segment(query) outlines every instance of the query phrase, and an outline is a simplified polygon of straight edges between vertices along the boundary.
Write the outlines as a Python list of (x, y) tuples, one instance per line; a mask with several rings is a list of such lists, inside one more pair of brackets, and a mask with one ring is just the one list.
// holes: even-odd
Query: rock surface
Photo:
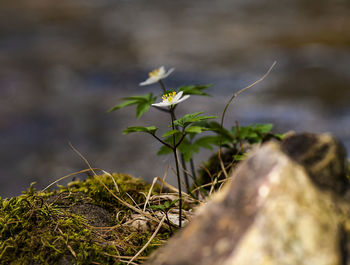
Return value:
[(159, 265), (212, 265), (283, 264), (334, 265), (350, 264), (350, 246), (348, 242), (350, 234), (350, 202), (344, 195), (347, 190), (348, 182), (345, 171), (345, 152), (338, 142), (328, 135), (299, 134), (290, 136), (281, 144), (270, 142), (251, 153), (250, 157), (233, 172), (230, 182), (205, 205), (198, 209), (197, 215), (189, 225), (171, 239), (166, 246), (158, 249), (146, 264)]

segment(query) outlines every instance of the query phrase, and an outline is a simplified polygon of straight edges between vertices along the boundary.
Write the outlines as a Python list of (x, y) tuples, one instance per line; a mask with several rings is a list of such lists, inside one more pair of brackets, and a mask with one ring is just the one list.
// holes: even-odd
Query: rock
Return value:
[(232, 175), (231, 181), (205, 205), (198, 209), (196, 218), (177, 234), (163, 247), (157, 250), (146, 264), (159, 265), (239, 265), (260, 264), (293, 265), (297, 264), (320, 265), (350, 264), (350, 245), (348, 241), (350, 234), (350, 203), (343, 195), (348, 185), (345, 173), (345, 151), (338, 143), (328, 135), (299, 134), (290, 136), (281, 144), (270, 142), (252, 152), (247, 160), (241, 163)]
[(307, 133), (292, 135), (283, 140), (282, 150), (288, 154), (292, 159), (304, 166), (312, 181), (321, 188), (333, 190), (336, 192), (341, 193), (345, 192), (348, 188), (349, 182), (346, 176), (346, 152), (342, 145), (328, 134), (318, 135)]

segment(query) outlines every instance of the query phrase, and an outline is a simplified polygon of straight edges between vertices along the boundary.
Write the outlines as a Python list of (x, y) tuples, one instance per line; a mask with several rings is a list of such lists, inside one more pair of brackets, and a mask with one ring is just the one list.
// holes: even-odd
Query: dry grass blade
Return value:
[(147, 195), (143, 210), (145, 212), (147, 205), (151, 195), (151, 193), (156, 182), (157, 182), (157, 178), (156, 176), (153, 180), (152, 184)]
[(53, 185), (61, 181), (62, 180), (67, 178), (73, 176), (83, 173), (92, 171), (93, 170), (99, 170), (104, 171), (98, 168), (88, 168), (90, 169), (85, 169), (80, 171), (71, 173), (62, 177), (57, 180), (56, 180), (40, 191), (43, 192), (49, 188)]
[(120, 193), (119, 188), (112, 174), (109, 173), (101, 169), (102, 172), (107, 175), (110, 176), (115, 186), (117, 192), (119, 193), (119, 191)]
[[(209, 187), (213, 185), (213, 182), (209, 183), (207, 183), (197, 187), (193, 190), (193, 192), (198, 190), (202, 188)], [(229, 178), (217, 181), (217, 183), (224, 183), (230, 179), (232, 178), (230, 176)]]
[(124, 260), (120, 259), (120, 261), (125, 263), (134, 265), (138, 265), (138, 263), (133, 262), (129, 262), (126, 260)]
[(218, 182), (218, 178), (215, 178), (213, 182), (212, 180), (212, 184), (209, 192), (209, 196), (211, 196), (215, 189), (215, 187)]
[[(113, 255), (106, 252), (103, 252), (104, 255), (116, 258), (117, 259), (131, 259), (134, 257), (130, 256), (123, 256)], [(137, 257), (133, 260), (146, 260), (150, 257), (146, 257), (142, 256), (141, 257)]]
[(163, 224), (166, 218), (166, 216), (164, 215), (155, 231), (152, 235), (148, 241), (141, 249), (127, 264), (129, 264), (133, 262), (147, 247), (156, 235)]
[(135, 201), (132, 197), (131, 195), (130, 195), (126, 192), (125, 194), (128, 196), (135, 205), (137, 208), (141, 210), (137, 203)]
[[(158, 177), (157, 176), (157, 180), (161, 182), (164, 186), (177, 193), (179, 192), (179, 190), (170, 184), (166, 182), (162, 179)], [(192, 197), (187, 194), (188, 193), (182, 192), (182, 195), (187, 197), (192, 198)]]
[[(163, 182), (165, 182), (168, 172), (169, 171), (170, 165), (169, 165), (166, 170), (164, 174), (162, 180), (163, 178)], [(162, 193), (163, 187), (163, 185), (161, 185), (160, 189), (160, 193)]]

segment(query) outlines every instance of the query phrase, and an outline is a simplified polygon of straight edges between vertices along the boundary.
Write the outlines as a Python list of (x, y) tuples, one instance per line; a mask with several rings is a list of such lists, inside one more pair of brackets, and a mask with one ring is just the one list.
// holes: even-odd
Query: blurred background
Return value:
[[(242, 94), (232, 103), (224, 124), (230, 128), (237, 119), (241, 126), (253, 123), (275, 123), (275, 132), (297, 131), (330, 132), (343, 142), (349, 152), (350, 142), (350, 2), (345, 0), (298, 0), (294, 1), (236, 0), (167, 1), (153, 0), (66, 0), (56, 1), (34, 0), (2, 0), (0, 6), (0, 197), (18, 196), (34, 180), (38, 189), (67, 174), (87, 168), (83, 161), (69, 147), (69, 141), (95, 166), (110, 172), (124, 172), (151, 181), (154, 177), (163, 175), (167, 167), (172, 164), (172, 157), (156, 157), (159, 146), (150, 136), (141, 134), (120, 135), (126, 126), (141, 125), (167, 126), (168, 116), (154, 109), (137, 121), (134, 108), (128, 108), (112, 113), (105, 112), (120, 101), (120, 97), (161, 91), (157, 85), (142, 87), (137, 85), (146, 79), (148, 72), (162, 65), (176, 68), (175, 72), (164, 81), (168, 87), (190, 84), (215, 84), (208, 91), (213, 97), (192, 97), (178, 108), (179, 116), (187, 112), (205, 111), (208, 115), (221, 115), (225, 104), (232, 94), (261, 77), (276, 59), (277, 65), (263, 82)], [(209, 151), (196, 158), (195, 162), (198, 166), (209, 156)], [(169, 171), (168, 180), (175, 183), (174, 177)]]

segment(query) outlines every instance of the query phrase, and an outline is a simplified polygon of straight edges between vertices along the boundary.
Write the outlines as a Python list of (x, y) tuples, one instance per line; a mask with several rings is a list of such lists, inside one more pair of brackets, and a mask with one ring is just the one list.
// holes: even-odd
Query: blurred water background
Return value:
[[(2, 0), (0, 6), (0, 197), (16, 196), (34, 180), (39, 190), (60, 177), (88, 167), (69, 147), (69, 141), (95, 166), (111, 172), (125, 172), (151, 181), (155, 176), (162, 176), (173, 157), (156, 157), (158, 146), (150, 136), (141, 134), (120, 135), (125, 126), (142, 125), (156, 125), (161, 127), (168, 123), (168, 116), (153, 109), (140, 120), (136, 120), (134, 109), (128, 108), (109, 114), (105, 112), (119, 101), (121, 97), (160, 91), (158, 86), (139, 87), (138, 83), (145, 80), (149, 71), (162, 65), (177, 69), (165, 82), (168, 86), (177, 87), (181, 85), (215, 83), (208, 91), (213, 97), (192, 97), (178, 108), (180, 114), (205, 110), (207, 114), (221, 115), (224, 105), (232, 94), (261, 77), (276, 59), (277, 64), (270, 76), (258, 85), (240, 95), (231, 106), (225, 121), (226, 126), (232, 126), (237, 119), (241, 125), (264, 122), (275, 123), (275, 132), (296, 131), (331, 132), (343, 142), (350, 151), (350, 3), (345, 0), (298, 0), (294, 1), (238, 0), (165, 1), (155, 0), (66, 0), (56, 1), (34, 0)], [(195, 160), (200, 165), (210, 153), (206, 152)], [(170, 172), (168, 178), (173, 181)]]

